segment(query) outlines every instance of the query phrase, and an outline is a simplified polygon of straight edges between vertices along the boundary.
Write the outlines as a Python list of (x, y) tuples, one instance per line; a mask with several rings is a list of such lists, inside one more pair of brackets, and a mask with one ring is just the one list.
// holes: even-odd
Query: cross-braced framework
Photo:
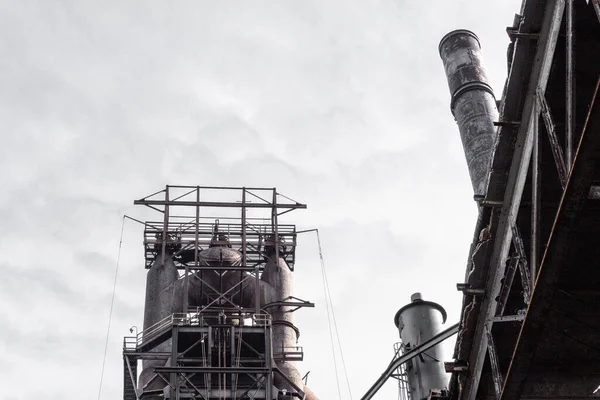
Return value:
[[(314, 305), (291, 295), (291, 274), (294, 268), (296, 241), (296, 225), (279, 223), (279, 218), (290, 211), (307, 207), (279, 193), (275, 188), (213, 187), (198, 186), (168, 186), (162, 190), (134, 202), (162, 213), (162, 221), (146, 221), (144, 233), (145, 264), (148, 271), (144, 330), (135, 336), (124, 338), (124, 399), (275, 399), (285, 391), (286, 398), (304, 398), (304, 392), (290, 371), (290, 364), (303, 358), (303, 348), (282, 339), (282, 332), (297, 338), (298, 330), (286, 315), (300, 308)], [(138, 380), (138, 360), (142, 363), (142, 372)]]
[(587, 398), (600, 383), (600, 270), (598, 238), (600, 234), (600, 6), (599, 0), (524, 0), (521, 12), (507, 31), (512, 42), (509, 48), (509, 76), (502, 99), (498, 135), (487, 194), (480, 202), (480, 213), (469, 261), (467, 281), (457, 287), (464, 293), (463, 309), (454, 363), (448, 363), (448, 369), (453, 371), (452, 387), (453, 397), (462, 399)]
[[(410, 366), (407, 362), (398, 366), (395, 372), (391, 377), (398, 381), (398, 400), (411, 400), (409, 383), (408, 379), (407, 370)], [(405, 345), (401, 341), (394, 344), (394, 358), (398, 358), (399, 356), (405, 353), (407, 349)]]

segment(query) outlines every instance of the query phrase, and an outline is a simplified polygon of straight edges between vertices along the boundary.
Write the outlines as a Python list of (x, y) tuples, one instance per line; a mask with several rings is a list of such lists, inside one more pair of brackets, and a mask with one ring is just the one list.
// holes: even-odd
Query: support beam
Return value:
[(509, 322), (522, 321), (524, 318), (524, 314), (518, 314), (516, 315), (508, 315), (495, 317), (490, 321), (497, 322)]
[(591, 0), (591, 1), (596, 12), (598, 18), (600, 24), (600, 0)]
[(557, 137), (555, 126), (550, 109), (545, 98), (545, 96), (541, 91), (536, 94), (536, 99), (538, 103), (545, 126), (556, 166), (560, 182), (563, 189), (564, 190), (568, 174), (567, 166), (565, 163), (565, 159), (564, 154)]
[[(225, 207), (242, 208), (242, 202), (222, 202), (200, 201), (187, 201), (179, 200), (175, 201), (153, 200), (135, 200), (133, 205), (160, 206), (171, 206), (214, 207)], [(308, 207), (304, 204), (296, 203), (297, 204), (285, 203), (277, 203), (276, 207), (280, 209), (305, 209)], [(275, 204), (245, 202), (245, 208), (267, 208), (272, 209)]]
[(486, 289), (487, 293), (483, 301), (478, 318), (471, 355), (469, 361), (470, 369), (466, 384), (461, 395), (462, 400), (475, 400), (487, 351), (487, 338), (485, 334), (485, 327), (496, 314), (497, 305), (495, 299), (501, 289), (505, 262), (509, 252), (512, 236), (510, 226), (515, 223), (519, 208), (523, 190), (527, 176), (532, 150), (534, 121), (538, 116), (535, 104), (536, 92), (545, 92), (550, 71), (565, 5), (564, 0), (547, 2), (533, 65), (531, 71), (528, 88), (523, 107), (517, 140), (506, 187), (502, 209), (498, 222), (494, 242), (494, 246), (489, 266), (489, 273)]
[(278, 368), (280, 367), (275, 367), (273, 371), (274, 373), (278, 375), (289, 385), (300, 395), (303, 400), (305, 396), (305, 392), (299, 387), (283, 372)]
[(505, 311), (506, 306), (516, 271), (518, 267), (519, 261), (519, 257), (511, 257), (508, 263), (504, 280), (503, 284), (501, 287), (497, 302), (498, 304), (498, 316), (503, 316)]
[(486, 330), (486, 334), (488, 342), (488, 354), (492, 371), (492, 378), (494, 383), (494, 387), (496, 395), (496, 398), (500, 398), (501, 393), (502, 389), (503, 379), (500, 369), (498, 356), (495, 344), (493, 338), (490, 325)]
[[(540, 234), (541, 226), (540, 222), (541, 214), (541, 158), (540, 145), (539, 116), (533, 120), (533, 130), (534, 139), (532, 159), (532, 189), (531, 212), (531, 235), (530, 255), (531, 281), (531, 287), (534, 288), (539, 262), (539, 253), (541, 236)], [(538, 114), (538, 110), (534, 110), (534, 114)]]
[(565, 91), (565, 117), (566, 121), (565, 132), (565, 161), (567, 168), (567, 174), (571, 170), (573, 159), (573, 139), (575, 124), (575, 82), (574, 65), (575, 61), (574, 42), (575, 38), (574, 19), (574, 0), (567, 0), (565, 13), (566, 25), (566, 55), (565, 60), (566, 64)]
[(527, 263), (525, 259), (520, 259), (518, 265), (519, 270), (521, 278), (521, 281), (523, 289), (523, 300), (526, 305), (530, 303), (531, 293), (532, 295), (531, 282), (530, 271)]
[(247, 374), (265, 374), (270, 373), (271, 369), (268, 367), (257, 368), (251, 367), (199, 367), (174, 366), (170, 367), (155, 367), (155, 373), (166, 373), (185, 374), (218, 373)]
[(515, 248), (519, 258), (518, 266), (521, 277), (521, 281), (523, 289), (524, 304), (529, 304), (530, 299), (531, 295), (530, 273), (527, 260), (523, 242), (519, 231), (516, 225), (512, 225), (511, 229), (513, 238), (513, 245)]
[(195, 391), (194, 396), (193, 398), (196, 399), (198, 395), (199, 396), (199, 400), (207, 400), (205, 396), (202, 394), (200, 389), (194, 385), (190, 379), (189, 380), (188, 376), (182, 374), (181, 376), (194, 390)]
[(579, 215), (587, 199), (592, 182), (593, 174), (600, 157), (600, 79), (599, 79), (575, 156), (572, 171), (563, 194), (538, 275), (537, 285), (519, 335), (507, 375), (503, 390), (502, 399), (517, 399), (520, 395), (533, 360), (539, 339), (544, 329), (544, 320), (550, 309), (558, 280), (563, 267), (568, 263), (569, 246), (572, 241), (580, 219)]

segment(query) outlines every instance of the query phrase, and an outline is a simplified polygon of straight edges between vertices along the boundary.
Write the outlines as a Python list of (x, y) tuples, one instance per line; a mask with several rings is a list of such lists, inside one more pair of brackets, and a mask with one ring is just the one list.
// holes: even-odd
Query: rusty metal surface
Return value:
[(514, 355), (509, 368), (502, 395), (502, 399), (512, 399), (517, 398), (522, 390), (540, 338), (545, 326), (545, 319), (553, 303), (553, 298), (562, 269), (569, 266), (568, 262), (571, 244), (580, 223), (581, 213), (586, 202), (600, 154), (600, 80), (599, 78), (594, 98), (575, 156), (573, 168), (567, 184), (553, 228), (546, 252), (541, 264), (536, 287), (514, 351)]
[(449, 33), (442, 39), (439, 45), (439, 52), (443, 62), (451, 94), (451, 109), (458, 126), (475, 196), (481, 197), (485, 195), (488, 183), (488, 178), (496, 136), (496, 128), (493, 123), (498, 120), (498, 112), (494, 95), (489, 83), (485, 69), (483, 65), (479, 40), (475, 34), (466, 30), (458, 30)]
[[(512, 239), (511, 226), (515, 224), (530, 162), (533, 140), (531, 132), (533, 121), (537, 116), (535, 105), (535, 93), (539, 90), (544, 91), (547, 83), (565, 2), (560, 0), (543, 4), (545, 9), (541, 30), (535, 53), (531, 52), (531, 72), (528, 77), (528, 83), (514, 90), (525, 91), (522, 103), (521, 109), (514, 110), (516, 114), (509, 116), (505, 114), (509, 105), (505, 103), (503, 118), (512, 120), (521, 119), (512, 156), (508, 157), (511, 161), (503, 198), (503, 206), (493, 234), (494, 246), (488, 266), (489, 270), (486, 286), (486, 295), (482, 300), (477, 319), (473, 345), (469, 358), (470, 371), (465, 383), (465, 388), (461, 394), (461, 399), (476, 400), (477, 393), (487, 351), (487, 338), (485, 334), (485, 327), (496, 314), (497, 305), (494, 300), (500, 291), (507, 257)], [(525, 5), (539, 6), (542, 4), (527, 1)], [(515, 53), (521, 51), (518, 38)], [(526, 13), (521, 29), (528, 19)], [(534, 8), (531, 17), (537, 12)], [(512, 70), (509, 79), (514, 77)], [(503, 155), (497, 151), (496, 155)]]
[[(579, 142), (590, 99), (600, 73), (600, 28), (595, 8), (600, 2), (573, 1), (573, 28), (577, 33), (577, 43), (572, 54), (568, 50), (563, 1), (524, 0), (522, 8), (508, 32), (512, 42), (508, 50), (509, 77), (502, 97), (498, 136), (486, 198), (479, 202), (480, 213), (471, 247), (465, 281), (458, 286), (464, 295), (460, 327), (455, 352), (456, 364), (467, 368), (454, 371), (450, 386), (455, 399), (496, 399), (498, 377), (506, 376), (515, 348), (528, 302), (535, 296), (534, 280), (539, 271), (540, 256), (546, 249), (568, 174), (561, 147), (568, 139), (568, 117), (573, 117), (572, 133), (574, 141)], [(600, 205), (597, 186), (588, 189), (586, 206), (578, 221), (578, 230), (572, 232), (568, 261), (557, 279), (560, 283), (554, 294), (555, 301), (543, 320), (544, 327), (534, 343), (538, 350), (531, 357), (529, 371), (522, 370), (524, 383), (518, 395), (503, 398), (539, 399), (589, 398), (600, 382), (600, 340), (600, 247), (596, 243), (600, 233)], [(578, 59), (572, 63), (572, 103), (568, 94), (569, 73), (566, 58), (570, 54)], [(547, 130), (538, 115), (545, 104), (545, 116), (554, 119)], [(600, 184), (600, 165), (593, 172), (595, 185)], [(512, 283), (518, 267), (521, 277)], [(542, 94), (547, 104), (535, 101)], [(495, 352), (490, 349), (489, 342), (494, 341)], [(570, 105), (576, 109), (567, 112)]]

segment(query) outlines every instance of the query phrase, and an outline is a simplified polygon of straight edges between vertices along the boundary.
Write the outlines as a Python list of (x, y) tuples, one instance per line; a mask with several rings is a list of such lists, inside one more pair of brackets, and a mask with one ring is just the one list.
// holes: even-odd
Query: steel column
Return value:
[(278, 215), (277, 210), (278, 206), (277, 201), (277, 195), (276, 188), (273, 188), (273, 200), (272, 219), (271, 224), (272, 222), (272, 228), (274, 232), (275, 246), (275, 261), (277, 266), (277, 271), (279, 271), (279, 256), (280, 258), (279, 249), (279, 244), (278, 221)]
[[(540, 234), (541, 191), (541, 158), (540, 145), (539, 116), (533, 120), (533, 132), (534, 138), (532, 159), (531, 163), (532, 173), (531, 185), (532, 185), (531, 220), (531, 234), (530, 257), (531, 279), (531, 288), (535, 287), (536, 274), (539, 262)], [(533, 113), (537, 115), (539, 111), (535, 110)]]
[(266, 385), (266, 398), (269, 400), (273, 400), (273, 387), (274, 383), (273, 366), (273, 359), (272, 336), (272, 330), (270, 325), (265, 328), (265, 339), (266, 343), (265, 350), (265, 358), (267, 365), (271, 368), (267, 374)]
[[(172, 339), (171, 362), (171, 367), (164, 367), (169, 370), (164, 372), (170, 372), (169, 383), (170, 387), (171, 399), (178, 400), (179, 392), (179, 385), (177, 385), (177, 372), (173, 370), (177, 364), (178, 352), (178, 342), (179, 330), (177, 326), (172, 326)], [(158, 367), (154, 370), (158, 373)]]
[(166, 245), (168, 233), (169, 211), (169, 205), (168, 207), (169, 199), (169, 186), (167, 185), (165, 189), (165, 201), (160, 203), (164, 203), (164, 217), (162, 239), (161, 264), (163, 268), (165, 264)]
[(565, 92), (566, 96), (565, 103), (566, 112), (565, 137), (565, 161), (567, 168), (567, 174), (571, 171), (573, 159), (573, 134), (575, 123), (574, 93), (575, 89), (574, 60), (575, 53), (574, 52), (574, 0), (567, 0), (565, 13), (566, 23), (566, 73)]

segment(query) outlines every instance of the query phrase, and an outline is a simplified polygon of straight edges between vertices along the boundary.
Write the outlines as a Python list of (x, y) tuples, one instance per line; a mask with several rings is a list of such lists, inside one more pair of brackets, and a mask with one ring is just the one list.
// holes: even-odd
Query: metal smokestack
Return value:
[[(399, 331), (404, 352), (409, 350), (431, 339), (443, 330), (442, 325), (446, 320), (446, 311), (440, 304), (422, 300), (421, 293), (416, 293), (411, 296), (411, 302), (403, 307), (396, 313), (394, 321)], [(445, 372), (443, 361), (445, 356), (442, 345), (437, 345), (421, 355), (410, 360), (406, 366), (406, 372), (411, 399), (416, 400), (428, 399), (432, 390), (444, 390), (448, 388), (449, 374)]]
[(458, 125), (475, 197), (480, 198), (486, 195), (496, 136), (496, 129), (493, 122), (498, 120), (498, 112), (495, 98), (482, 63), (480, 43), (476, 35), (468, 30), (455, 30), (443, 37), (439, 45), (439, 52), (443, 62), (451, 94), (451, 110)]

